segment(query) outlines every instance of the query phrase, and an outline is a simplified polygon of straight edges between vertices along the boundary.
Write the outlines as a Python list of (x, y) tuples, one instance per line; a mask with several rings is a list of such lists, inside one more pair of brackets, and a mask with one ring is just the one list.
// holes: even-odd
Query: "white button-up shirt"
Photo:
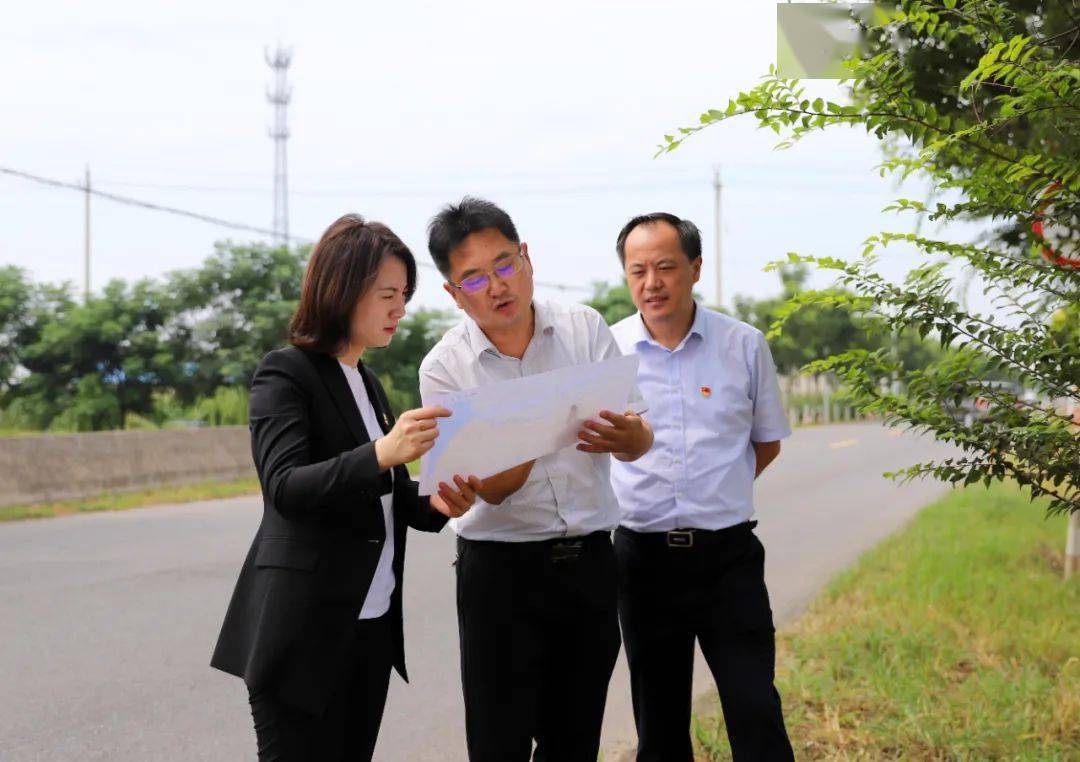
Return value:
[(611, 328), (622, 352), (639, 354), (638, 384), (649, 410), (644, 416), (653, 428), (655, 439), (652, 449), (637, 461), (612, 463), (612, 484), (622, 509), (622, 525), (638, 532), (658, 532), (689, 528), (717, 530), (750, 520), (754, 513), (752, 494), (756, 460), (751, 443), (780, 440), (792, 434), (781, 401), (775, 366), (763, 333), (729, 316), (696, 305), (692, 327), (677, 347), (671, 351), (652, 338), (639, 313), (632, 315)]
[[(595, 531), (615, 529), (621, 516), (609, 480), (610, 455), (584, 453), (571, 446), (537, 459), (524, 486), (497, 506), (479, 499), (465, 515), (449, 522), (455, 532), (466, 539), (517, 542), (579, 536)], [(496, 382), (620, 356), (620, 352), (607, 325), (595, 310), (582, 304), (569, 306), (534, 301), (535, 327), (531, 341), (520, 359), (500, 353), (471, 317), (450, 329), (424, 359), (419, 369), (421, 398), (479, 387)], [(640, 403), (640, 394), (635, 390), (630, 397)]]

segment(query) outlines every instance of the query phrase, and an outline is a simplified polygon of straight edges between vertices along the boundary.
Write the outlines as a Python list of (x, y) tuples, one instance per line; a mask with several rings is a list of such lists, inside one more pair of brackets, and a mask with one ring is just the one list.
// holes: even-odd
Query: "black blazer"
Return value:
[[(339, 678), (362, 654), (354, 653), (354, 628), (386, 538), (381, 496), (391, 491), (391, 477), (379, 471), (372, 435), (367, 431), (345, 377), (336, 358), (291, 347), (267, 353), (255, 375), (251, 389), (250, 421), (253, 455), (263, 494), (263, 518), (242, 567), (210, 665), (244, 679), (249, 688), (270, 689), (280, 700), (313, 713), (322, 713)], [(396, 645), (395, 669), (407, 680), (402, 631), (402, 588), (407, 526), (437, 533), (447, 520), (422, 498), (404, 466), (394, 468), (393, 491), (395, 588), (389, 613)], [(361, 365), (367, 393), (386, 432), (394, 425), (385, 394), (376, 376)]]

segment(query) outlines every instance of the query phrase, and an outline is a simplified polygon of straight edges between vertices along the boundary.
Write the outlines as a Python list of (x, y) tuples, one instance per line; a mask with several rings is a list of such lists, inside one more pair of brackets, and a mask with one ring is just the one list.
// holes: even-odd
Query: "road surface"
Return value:
[[(255, 759), (254, 736), (242, 681), (208, 668), (208, 661), (235, 578), (261, 514), (257, 497), (241, 498), (0, 525), (0, 761), (9, 762), (63, 760), (133, 762)], [(798, 429), (755, 488), (760, 535), (767, 550), (767, 579), (778, 625), (791, 621), (827, 580), (945, 490), (932, 481), (901, 486), (882, 478), (881, 472), (946, 453), (945, 446), (866, 423)], [(465, 760), (453, 585), (453, 534), (447, 529), (440, 535), (411, 534), (406, 575), (406, 641), (412, 684), (393, 678), (376, 760)], [(621, 657), (611, 684), (604, 733), (605, 758), (617, 758), (632, 746), (634, 736), (626, 665)], [(704, 692), (712, 685), (699, 654), (694, 690)]]

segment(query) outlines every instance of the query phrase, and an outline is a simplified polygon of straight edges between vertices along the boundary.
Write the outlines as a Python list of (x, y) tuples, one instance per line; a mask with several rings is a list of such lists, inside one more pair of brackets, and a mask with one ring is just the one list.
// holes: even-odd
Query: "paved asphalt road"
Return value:
[[(261, 514), (257, 499), (244, 498), (0, 525), (0, 760), (7, 762), (63, 760), (133, 762), (254, 759), (254, 738), (243, 683), (206, 666), (236, 574)], [(944, 490), (934, 482), (899, 486), (880, 477), (883, 471), (944, 453), (944, 447), (868, 423), (799, 429), (757, 485), (758, 530), (767, 550), (767, 576), (777, 623), (791, 622), (821, 585)], [(465, 759), (453, 587), (453, 535), (448, 529), (438, 536), (411, 534), (407, 567), (407, 644), (412, 684), (393, 678), (376, 760), (460, 760)], [(618, 758), (634, 737), (625, 664), (621, 658), (610, 688), (604, 739), (607, 759)], [(699, 654), (695, 689), (707, 691), (711, 682)]]

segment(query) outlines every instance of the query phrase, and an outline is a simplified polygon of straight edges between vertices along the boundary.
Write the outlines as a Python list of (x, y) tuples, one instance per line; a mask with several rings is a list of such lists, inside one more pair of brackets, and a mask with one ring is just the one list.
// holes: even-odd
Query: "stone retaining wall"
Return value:
[(220, 427), (154, 431), (116, 431), (75, 434), (0, 438), (0, 506), (86, 497), (108, 492), (135, 491), (152, 487), (212, 480), (231, 480), (255, 475), (251, 453), (249, 432), (246, 426)]

